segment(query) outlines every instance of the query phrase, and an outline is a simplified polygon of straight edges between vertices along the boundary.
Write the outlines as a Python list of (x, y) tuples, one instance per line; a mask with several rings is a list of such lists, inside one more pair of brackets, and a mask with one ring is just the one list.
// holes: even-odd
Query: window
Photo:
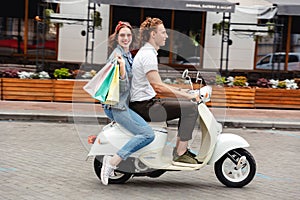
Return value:
[(288, 63), (289, 62), (299, 62), (298, 56), (294, 55), (289, 55)]
[[(300, 16), (294, 16), (290, 17), (288, 16), (278, 16), (277, 24), (283, 25), (282, 28), (278, 28), (277, 32), (273, 33), (266, 37), (258, 38), (257, 43), (257, 60), (266, 55), (270, 53), (277, 52), (281, 52), (285, 54), (278, 56), (274, 57), (272, 62), (277, 63), (285, 63), (286, 59), (285, 55), (286, 51), (291, 52), (300, 53), (300, 28), (299, 24)], [(288, 63), (292, 63), (299, 62), (299, 57), (294, 54), (289, 54)], [(261, 23), (274, 22), (274, 20), (269, 21), (265, 20), (261, 20), (260, 24)], [(286, 66), (282, 69), (286, 69), (290, 70), (290, 66)], [(290, 30), (292, 32), (287, 32)]]
[(185, 64), (189, 63), (192, 58), (193, 63), (199, 63), (200, 61), (201, 36), (202, 32), (202, 20), (203, 12), (181, 11), (176, 11), (161, 9), (139, 8), (116, 6), (112, 6), (112, 20), (110, 35), (113, 31), (112, 27), (113, 29), (118, 21), (127, 21), (131, 23), (131, 25), (138, 28), (141, 25), (139, 24), (147, 18), (145, 17), (156, 17), (160, 18), (163, 22), (168, 32), (169, 37), (166, 42), (166, 45), (158, 51), (158, 58), (160, 63), (169, 64)]
[(261, 60), (261, 64), (266, 64), (270, 62), (270, 60), (271, 56), (267, 56), (267, 57)]
[(292, 19), (291, 36), (290, 48), (290, 52), (300, 52), (300, 30), (299, 23), (300, 17), (298, 16), (293, 16)]
[[(28, 33), (25, 37), (24, 30), (25, 32), (25, 22), (24, 18), (25, 8), (21, 6), (17, 7), (15, 5), (21, 2), (14, 0), (8, 3), (3, 9), (9, 10), (9, 12), (6, 11), (2, 12), (0, 19), (0, 54), (2, 55), (25, 54), (25, 45), (27, 44), (27, 54), (33, 57), (36, 57), (43, 53), (43, 58), (56, 59), (56, 52), (57, 28), (58, 26), (52, 23), (39, 21), (34, 20), (36, 15), (43, 16), (43, 12), (46, 7), (40, 6), (40, 1), (36, 0), (29, 1), (28, 20)], [(52, 8), (55, 12), (57, 8), (57, 4), (47, 4), (47, 8)], [(25, 44), (25, 40), (28, 42)], [(36, 9), (39, 7), (41, 9)]]
[(277, 62), (281, 63), (285, 63), (285, 55), (274, 55), (273, 58), (272, 62), (275, 63), (279, 63)]
[(193, 61), (192, 63), (199, 63), (200, 61), (201, 36), (202, 18), (203, 13), (201, 12), (175, 11), (174, 28), (175, 29), (177, 38), (174, 38), (174, 42), (173, 49), (175, 55), (174, 62), (177, 63), (183, 62), (186, 63)]
[(166, 29), (167, 29), (168, 37), (169, 37), (166, 41), (166, 43), (164, 47), (161, 47), (159, 51), (158, 52), (158, 59), (160, 63), (169, 63), (169, 58), (171, 49), (170, 48), (170, 40), (172, 36), (171, 36), (170, 32), (172, 21), (171, 22), (172, 16), (172, 12), (171, 10), (153, 9), (144, 9), (144, 15), (143, 20), (147, 18), (148, 16), (153, 18), (156, 17), (162, 20)]

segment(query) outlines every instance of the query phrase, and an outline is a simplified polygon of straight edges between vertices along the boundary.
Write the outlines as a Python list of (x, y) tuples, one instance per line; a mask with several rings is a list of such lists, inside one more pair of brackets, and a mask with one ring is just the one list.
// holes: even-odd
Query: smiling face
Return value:
[(117, 41), (120, 46), (124, 48), (123, 49), (126, 51), (129, 51), (129, 47), (132, 41), (132, 34), (131, 29), (128, 28), (128, 27), (124, 27), (120, 29), (117, 37)]

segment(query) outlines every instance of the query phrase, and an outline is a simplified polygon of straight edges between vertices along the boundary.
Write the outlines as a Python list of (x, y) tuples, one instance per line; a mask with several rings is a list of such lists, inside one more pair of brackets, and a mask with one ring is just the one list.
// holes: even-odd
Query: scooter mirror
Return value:
[(188, 69), (185, 69), (182, 74), (182, 78), (185, 79), (189, 77), (188, 74)]
[(196, 77), (196, 81), (194, 82), (198, 83), (199, 80), (201, 85), (202, 84), (202, 80), (201, 76), (200, 71), (198, 71)]

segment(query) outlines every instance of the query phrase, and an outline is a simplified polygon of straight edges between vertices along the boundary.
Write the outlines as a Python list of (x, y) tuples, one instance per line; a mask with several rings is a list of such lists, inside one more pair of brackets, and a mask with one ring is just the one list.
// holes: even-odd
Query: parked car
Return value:
[[(272, 62), (274, 65), (274, 70), (277, 70), (278, 68), (278, 62), (279, 64), (280, 70), (284, 70), (285, 61), (285, 57), (286, 53), (284, 52), (279, 52), (274, 54), (272, 53), (268, 54), (260, 59), (257, 63), (256, 65), (256, 69), (259, 69), (272, 70)], [(290, 52), (288, 55), (288, 71), (300, 71), (300, 52)]]

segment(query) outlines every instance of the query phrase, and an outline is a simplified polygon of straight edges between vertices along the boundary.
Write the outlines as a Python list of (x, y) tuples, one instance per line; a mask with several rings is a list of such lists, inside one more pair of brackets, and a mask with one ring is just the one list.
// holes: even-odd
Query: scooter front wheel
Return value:
[[(113, 176), (110, 178), (108, 183), (111, 184), (122, 184), (124, 183), (131, 178), (132, 174), (131, 173), (127, 173), (116, 170), (114, 172), (114, 176)], [(101, 180), (101, 172), (103, 156), (96, 156), (94, 159), (94, 169), (95, 173), (100, 180)]]
[[(236, 149), (232, 150), (227, 153), (216, 162), (214, 166), (215, 174), (219, 181), (228, 187), (240, 188), (250, 183), (254, 177), (256, 172), (256, 163), (254, 158), (247, 150), (240, 148), (241, 149)], [(238, 162), (243, 156), (243, 160), (242, 163), (237, 164)]]

